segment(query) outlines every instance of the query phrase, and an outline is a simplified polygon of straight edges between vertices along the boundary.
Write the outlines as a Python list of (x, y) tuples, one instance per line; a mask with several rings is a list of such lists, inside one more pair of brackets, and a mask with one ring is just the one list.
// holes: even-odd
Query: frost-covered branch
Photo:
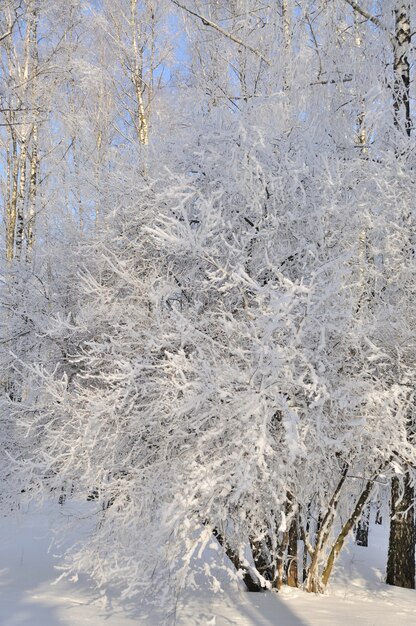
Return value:
[(218, 32), (238, 45), (248, 50), (261, 59), (267, 65), (271, 66), (271, 61), (267, 58), (258, 50), (229, 32), (224, 29), (216, 23), (206, 17), (191, 9), (177, 0), (171, 0), (171, 2), (177, 6), (191, 15), (198, 18), (204, 26), (208, 26), (212, 28)]

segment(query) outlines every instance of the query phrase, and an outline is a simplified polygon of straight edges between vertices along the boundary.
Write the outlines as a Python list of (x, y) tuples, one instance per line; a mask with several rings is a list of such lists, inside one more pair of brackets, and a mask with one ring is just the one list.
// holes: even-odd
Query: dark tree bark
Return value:
[(395, 34), (394, 57), (394, 79), (393, 96), (394, 122), (397, 128), (404, 130), (410, 138), (412, 126), (410, 106), (410, 69), (409, 52), (411, 44), (410, 17), (410, 6), (409, 2), (397, 2), (395, 13)]
[(288, 586), (294, 587), (298, 587), (298, 551), (297, 547), (298, 531), (298, 525), (297, 516), (294, 516), (289, 527), (287, 561), (286, 573)]
[(303, 545), (302, 566), (303, 566), (302, 573), (302, 582), (305, 582), (307, 578), (308, 568), (308, 556), (307, 539), (310, 529), (310, 506), (309, 504), (306, 522), (306, 527), (304, 528), (301, 524), (300, 526), (301, 536), (303, 541)]
[(249, 592), (256, 592), (265, 591), (255, 573), (242, 564), (238, 555), (231, 547), (217, 528), (213, 528), (213, 534), (218, 542), (223, 548), (227, 556), (237, 571), (242, 571), (243, 580)]
[(410, 475), (405, 474), (401, 487), (399, 477), (392, 478), (391, 499), (391, 519), (389, 544), (386, 583), (389, 584), (411, 589), (415, 589), (415, 538), (414, 503), (415, 496), (413, 487), (410, 482)]
[[(400, 480), (397, 476), (392, 479), (391, 494), (390, 532), (386, 582), (392, 585), (415, 589), (415, 539), (414, 508), (415, 492), (410, 479), (410, 475), (407, 471), (403, 478), (402, 491), (400, 487)], [(411, 136), (412, 124), (410, 106), (410, 67), (409, 54), (411, 42), (410, 15), (410, 3), (398, 0), (396, 4), (395, 13), (394, 77), (393, 101), (394, 117), (394, 125), (409, 137)], [(409, 421), (408, 428), (408, 437), (414, 435), (414, 426)]]
[(365, 507), (357, 524), (356, 531), (356, 545), (364, 547), (368, 547), (369, 522), (370, 508), (368, 504)]
[(257, 570), (264, 579), (272, 583), (275, 577), (275, 569), (274, 564), (271, 559), (271, 550), (270, 541), (265, 540), (261, 541), (250, 539), (250, 544), (255, 565)]

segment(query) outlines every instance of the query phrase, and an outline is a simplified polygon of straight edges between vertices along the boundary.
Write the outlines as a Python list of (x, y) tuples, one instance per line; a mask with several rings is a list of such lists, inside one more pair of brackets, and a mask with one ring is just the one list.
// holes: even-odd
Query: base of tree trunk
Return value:
[(368, 547), (369, 524), (370, 508), (368, 504), (365, 507), (357, 524), (356, 531), (356, 535), (355, 537), (357, 545), (363, 547)]
[(388, 584), (411, 589), (415, 589), (415, 532), (414, 509), (414, 501), (415, 495), (414, 488), (411, 484), (409, 474), (406, 474), (403, 480), (397, 477), (392, 478), (391, 497), (391, 520), (389, 542), (386, 583)]
[(297, 548), (298, 530), (298, 526), (296, 517), (294, 517), (290, 525), (289, 532), (288, 544), (287, 565), (286, 573), (288, 586), (294, 587), (298, 587), (298, 552)]

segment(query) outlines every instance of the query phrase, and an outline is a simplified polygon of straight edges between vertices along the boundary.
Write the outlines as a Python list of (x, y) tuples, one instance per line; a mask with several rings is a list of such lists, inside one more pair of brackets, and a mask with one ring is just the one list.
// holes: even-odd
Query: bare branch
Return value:
[(394, 36), (387, 27), (378, 17), (371, 14), (363, 8), (353, 0), (345, 0), (355, 11), (371, 22), (382, 30), (387, 33), (390, 39), (395, 46), (395, 40)]
[(0, 36), (0, 42), (2, 41), (12, 34), (12, 28), (10, 28), (10, 29), (1, 35)]
[(225, 30), (220, 26), (214, 22), (200, 14), (192, 10), (186, 6), (182, 4), (177, 0), (172, 0), (170, 1), (178, 7), (201, 20), (204, 26), (208, 26), (212, 28), (238, 45), (243, 47), (250, 51), (257, 56), (270, 67), (271, 61), (264, 56), (261, 52), (243, 41), (236, 37), (231, 33)]
[(319, 80), (323, 72), (322, 60), (321, 57), (318, 44), (312, 24), (310, 19), (308, 15), (306, 15), (306, 19), (310, 30), (318, 60), (319, 64), (318, 79)]
[(12, 34), (14, 27), (18, 21), (21, 16), (22, 15), (18, 13), (18, 9), (21, 9), (21, 1), (18, 6), (15, 10), (15, 17), (13, 21), (10, 25), (8, 30), (0, 36), (0, 42), (1, 42)]

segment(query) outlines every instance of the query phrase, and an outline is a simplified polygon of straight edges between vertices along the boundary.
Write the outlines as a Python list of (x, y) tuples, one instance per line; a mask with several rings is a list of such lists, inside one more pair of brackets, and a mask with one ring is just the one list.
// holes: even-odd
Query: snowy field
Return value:
[[(170, 616), (168, 623), (177, 626), (399, 626), (413, 626), (416, 622), (416, 592), (387, 586), (382, 583), (384, 566), (386, 559), (386, 527), (372, 526), (370, 530), (370, 548), (362, 548), (351, 544), (346, 551), (327, 595), (323, 597), (307, 594), (301, 591), (285, 589), (279, 594), (252, 594), (230, 587), (223, 594), (198, 593), (179, 597), (175, 614)], [(74, 582), (62, 580), (54, 584), (58, 574), (55, 568), (59, 561), (56, 547), (50, 547), (53, 540), (48, 513), (44, 511), (3, 517), (0, 524), (1, 543), (0, 550), (0, 626), (161, 626), (166, 616), (154, 612), (139, 611), (135, 614), (106, 597), (101, 596), (85, 578)]]

